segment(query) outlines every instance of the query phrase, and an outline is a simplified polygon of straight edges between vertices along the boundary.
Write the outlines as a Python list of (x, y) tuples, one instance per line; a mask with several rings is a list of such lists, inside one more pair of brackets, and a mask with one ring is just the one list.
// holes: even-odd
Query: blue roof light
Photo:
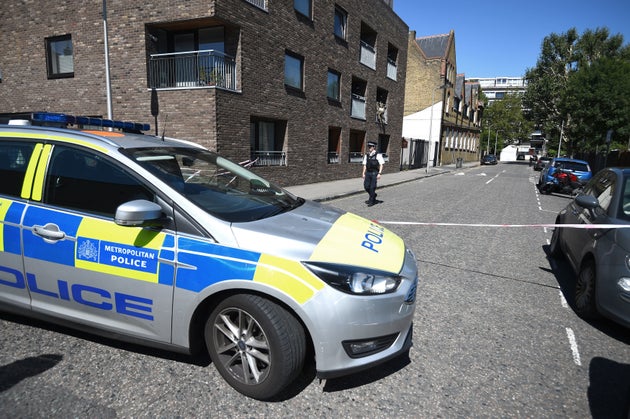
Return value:
[(146, 124), (113, 120), (81, 116), (75, 116), (59, 113), (38, 112), (32, 114), (32, 119), (34, 122), (79, 125), (86, 125), (104, 128), (113, 128), (125, 131), (146, 131), (150, 130), (150, 124)]

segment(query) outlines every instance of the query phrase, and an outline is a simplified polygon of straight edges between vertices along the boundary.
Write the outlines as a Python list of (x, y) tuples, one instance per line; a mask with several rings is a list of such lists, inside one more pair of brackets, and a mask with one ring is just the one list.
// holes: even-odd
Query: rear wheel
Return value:
[(575, 301), (576, 311), (579, 316), (588, 319), (598, 318), (596, 306), (596, 271), (594, 261), (588, 260), (583, 263), (578, 274), (575, 289)]
[(295, 379), (302, 369), (305, 357), (306, 343), (304, 330), (296, 318), (280, 306), (264, 298), (253, 295), (234, 295), (221, 302), (210, 315), (205, 326), (205, 338), (210, 357), (221, 375), (231, 386), (244, 395), (261, 400), (271, 399)]

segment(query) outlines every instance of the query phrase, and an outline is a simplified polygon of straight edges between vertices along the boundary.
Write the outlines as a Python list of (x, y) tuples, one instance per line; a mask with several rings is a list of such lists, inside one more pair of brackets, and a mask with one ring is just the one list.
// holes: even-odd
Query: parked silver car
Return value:
[[(565, 255), (577, 275), (575, 287), (575, 311), (584, 318), (593, 318), (602, 315), (630, 328), (630, 228), (611, 228), (610, 225), (624, 226), (630, 224), (630, 169), (610, 168), (601, 171), (585, 186), (584, 193), (578, 196), (564, 209), (557, 215), (556, 224), (579, 224), (589, 228), (558, 227), (554, 229), (550, 245), (550, 254), (555, 257)], [(597, 228), (599, 224), (609, 226)]]

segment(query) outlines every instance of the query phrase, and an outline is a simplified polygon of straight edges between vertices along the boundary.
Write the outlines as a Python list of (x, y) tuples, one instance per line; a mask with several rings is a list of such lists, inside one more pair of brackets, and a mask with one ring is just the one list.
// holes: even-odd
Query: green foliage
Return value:
[(508, 94), (501, 100), (494, 101), (484, 112), (484, 118), (483, 130), (481, 136), (481, 149), (490, 149), (492, 154), (494, 147), (496, 141), (498, 150), (503, 149), (506, 145), (519, 142), (528, 139), (533, 129), (533, 123), (525, 119), (522, 111), (523, 107), (521, 94)]
[(599, 28), (595, 30), (586, 30), (580, 37), (574, 28), (562, 34), (551, 34), (543, 40), (540, 56), (535, 67), (527, 70), (525, 77), (528, 83), (528, 87), (523, 99), (524, 106), (527, 111), (527, 118), (543, 131), (548, 141), (547, 149), (555, 149), (558, 145), (561, 130), (564, 126), (563, 138), (567, 145), (561, 146), (570, 154), (577, 151), (587, 151), (601, 148), (608, 130), (613, 130), (613, 141), (617, 141), (617, 146), (627, 142), (630, 130), (628, 120), (630, 114), (629, 93), (630, 75), (628, 68), (630, 61), (630, 45), (623, 46), (623, 36), (619, 34), (611, 37), (607, 28)]

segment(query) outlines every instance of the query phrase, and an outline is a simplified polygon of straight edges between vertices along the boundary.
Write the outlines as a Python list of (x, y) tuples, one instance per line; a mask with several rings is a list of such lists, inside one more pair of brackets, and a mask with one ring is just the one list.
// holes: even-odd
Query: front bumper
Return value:
[(348, 374), (372, 367), (402, 354), (412, 346), (412, 328), (416, 302), (417, 270), (414, 255), (409, 250), (401, 274), (405, 278), (397, 290), (392, 294), (362, 296), (346, 294), (327, 286), (303, 307), (309, 320), (307, 326), (311, 334), (315, 351), (317, 376), (321, 378), (330, 378)]

